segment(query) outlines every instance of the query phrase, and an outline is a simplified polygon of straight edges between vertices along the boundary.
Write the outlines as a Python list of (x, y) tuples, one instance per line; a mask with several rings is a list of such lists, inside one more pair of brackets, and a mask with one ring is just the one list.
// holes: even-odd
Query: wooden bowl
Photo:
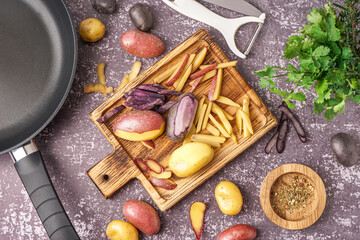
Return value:
[[(275, 224), (283, 228), (293, 230), (302, 229), (310, 226), (318, 220), (324, 210), (326, 202), (326, 191), (323, 182), (317, 173), (308, 167), (300, 164), (285, 164), (273, 170), (267, 175), (262, 184), (260, 192), (260, 200), (261, 206), (266, 216)], [(284, 183), (288, 183), (297, 176), (299, 179), (304, 180), (312, 185), (308, 187), (313, 187), (313, 192), (311, 197), (304, 206), (303, 208), (294, 210), (287, 210), (282, 207), (283, 205), (274, 200), (273, 194), (278, 192), (278, 191)]]

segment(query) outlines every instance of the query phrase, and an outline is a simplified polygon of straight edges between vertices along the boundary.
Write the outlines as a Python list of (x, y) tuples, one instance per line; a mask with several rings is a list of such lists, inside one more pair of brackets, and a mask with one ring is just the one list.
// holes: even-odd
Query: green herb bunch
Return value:
[[(289, 100), (307, 101), (303, 90), (309, 90), (312, 84), (318, 96), (314, 102), (314, 113), (324, 113), (325, 118), (330, 121), (338, 114), (342, 114), (345, 108), (345, 100), (354, 101), (360, 103), (360, 93), (359, 28), (358, 24), (360, 20), (359, 0), (345, 0), (344, 6), (329, 3), (324, 6), (324, 9), (313, 9), (307, 18), (310, 23), (299, 30), (300, 34), (291, 36), (286, 44), (284, 51), (284, 59), (297, 59), (299, 63), (299, 68), (287, 63), (287, 68), (267, 65), (266, 68), (255, 72), (257, 76), (261, 77), (259, 83), (260, 87), (267, 88), (271, 91), (281, 96), (290, 109), (296, 106)], [(290, 92), (278, 89), (274, 78), (286, 76), (286, 81), (295, 84)], [(340, 13), (336, 15), (333, 5), (340, 8)], [(279, 71), (280, 73), (276, 75), (274, 71)]]

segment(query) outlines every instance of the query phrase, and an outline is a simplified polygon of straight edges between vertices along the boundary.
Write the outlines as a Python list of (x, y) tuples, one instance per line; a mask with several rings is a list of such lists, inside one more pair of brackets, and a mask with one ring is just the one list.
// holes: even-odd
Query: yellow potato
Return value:
[(106, 235), (112, 240), (138, 240), (138, 232), (136, 228), (131, 224), (127, 222), (120, 220), (114, 220), (108, 224), (106, 231)]
[(220, 209), (224, 214), (229, 215), (237, 215), (241, 210), (243, 203), (243, 199), (240, 191), (238, 187), (233, 183), (229, 181), (221, 181), (217, 186), (215, 190), (215, 194), (216, 200)]
[(184, 145), (180, 147), (173, 152), (170, 157), (169, 164), (169, 168), (179, 177), (186, 177), (192, 175), (208, 164), (212, 160), (214, 155), (214, 151), (210, 145), (203, 143), (196, 142), (192, 142)]
[(79, 34), (82, 39), (83, 40), (87, 42), (95, 42), (99, 40), (104, 36), (105, 32), (105, 26), (99, 19), (93, 18), (89, 18), (82, 21), (79, 26)]

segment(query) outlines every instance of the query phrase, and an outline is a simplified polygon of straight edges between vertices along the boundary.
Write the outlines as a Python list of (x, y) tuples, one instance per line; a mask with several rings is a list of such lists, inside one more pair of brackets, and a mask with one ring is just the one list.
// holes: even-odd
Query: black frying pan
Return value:
[(50, 180), (39, 152), (31, 139), (49, 123), (61, 107), (70, 89), (74, 75), (76, 66), (77, 43), (73, 23), (64, 3), (62, 0), (1, 0), (0, 15), (0, 154), (9, 151), (15, 162), (16, 169), (51, 240), (60, 239), (64, 240), (79, 239), (61, 204)]

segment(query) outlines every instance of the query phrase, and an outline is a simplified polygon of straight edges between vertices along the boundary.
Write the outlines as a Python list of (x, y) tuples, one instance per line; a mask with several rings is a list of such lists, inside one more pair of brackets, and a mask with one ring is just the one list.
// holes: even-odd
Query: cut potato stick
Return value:
[(220, 136), (220, 131), (212, 125), (209, 123), (208, 123), (206, 127), (206, 128), (212, 135), (216, 136)]
[(84, 85), (84, 93), (90, 93), (95, 92), (102, 93), (106, 98), (107, 94), (107, 89), (105, 85), (98, 83), (94, 84), (88, 84)]
[(193, 84), (192, 84), (190, 92), (192, 93), (203, 78), (205, 76), (201, 76), (199, 77), (196, 79), (195, 79)]
[(193, 62), (193, 68), (192, 72), (195, 72), (202, 63), (204, 60), (207, 52), (207, 48), (205, 46), (196, 56)]
[[(249, 100), (250, 99), (247, 98), (243, 99), (243, 107), (242, 111), (244, 111), (249, 117)], [(246, 126), (245, 119), (243, 119), (243, 125), (244, 137), (248, 137), (251, 136), (251, 133), (250, 133), (248, 128)]]
[(115, 93), (120, 91), (122, 89), (130, 82), (129, 79), (129, 74), (125, 74), (125, 75), (121, 81), (119, 86), (115, 89)]
[(249, 117), (245, 112), (240, 109), (237, 111), (239, 111), (243, 120), (244, 136), (244, 137), (248, 137), (252, 135), (253, 134), (254, 134), (251, 121)]
[(190, 142), (191, 142), (191, 137), (194, 133), (195, 135), (195, 126), (193, 123), (192, 125), (183, 142), (183, 146), (184, 145)]
[(213, 100), (214, 92), (215, 92), (216, 84), (218, 78), (217, 76), (218, 74), (216, 73), (212, 79), (212, 80), (208, 94), (208, 100), (211, 101)]
[(164, 84), (167, 86), (172, 86), (180, 76), (183, 71), (190, 56), (189, 54), (186, 54), (181, 61), (181, 63), (178, 67), (170, 77), (168, 81)]
[(192, 69), (192, 64), (190, 64), (190, 65), (186, 70), (184, 74), (180, 80), (178, 85), (175, 90), (178, 91), (182, 91), (183, 88), (188, 78), (191, 73)]
[(155, 83), (160, 83), (169, 78), (179, 66), (182, 63), (177, 63), (179, 64), (176, 64), (162, 73), (155, 77), (154, 80)]
[(208, 105), (205, 102), (202, 106), (201, 111), (200, 109), (200, 114), (196, 129), (196, 133), (199, 133), (202, 129), (202, 124), (206, 110), (206, 109)]
[(212, 108), (212, 104), (214, 103), (210, 102), (209, 102), (206, 110), (202, 125), (202, 130), (206, 129), (206, 127), (208, 123), (209, 116)]
[[(202, 79), (199, 83), (199, 84), (206, 81), (207, 80), (211, 79), (216, 73), (217, 71), (217, 69), (214, 69), (206, 73)], [(195, 80), (191, 80), (193, 81), (189, 82), (189, 85), (192, 86), (194, 84)]]
[[(192, 142), (198, 142), (205, 143), (213, 147), (218, 147), (216, 148), (221, 147), (221, 144), (216, 142), (203, 141), (203, 140), (196, 139), (192, 139)], [(209, 136), (211, 136), (210, 134)]]
[(217, 100), (216, 101), (220, 103), (222, 103), (226, 105), (232, 106), (240, 108), (241, 107), (240, 104), (239, 104), (235, 102), (229, 98), (223, 96), (219, 96)]
[(196, 55), (197, 54), (191, 54), (188, 60), (184, 69), (185, 69), (181, 74), (177, 81), (172, 85), (176, 88), (177, 88), (181, 78), (183, 77), (185, 73), (188, 68), (192, 63)]
[(238, 141), (236, 136), (233, 132), (230, 136), (231, 139), (237, 144), (238, 144)]
[(194, 134), (193, 136), (192, 134), (191, 140), (194, 141), (192, 140), (197, 140), (205, 142), (223, 143), (227, 140), (225, 139), (227, 138), (219, 136), (215, 136), (203, 134)]
[(129, 74), (129, 80), (130, 82), (135, 79), (138, 75), (140, 71), (141, 67), (141, 62), (137, 61), (135, 61)]
[(222, 84), (223, 73), (223, 69), (218, 69), (217, 76), (216, 85), (213, 97), (213, 100), (217, 100), (219, 98), (221, 90)]
[(104, 71), (105, 65), (104, 63), (99, 63), (97, 66), (97, 74), (99, 83), (104, 85), (105, 87), (106, 85), (106, 79)]
[(233, 116), (224, 109), (219, 106), (214, 102), (213, 103), (213, 107), (215, 107), (216, 109), (216, 107), (222, 110), (225, 115), (227, 119), (231, 121), (232, 120), (234, 120), (234, 116)]
[(243, 128), (243, 122), (240, 111), (237, 111), (236, 114), (236, 124), (239, 132), (241, 135)]
[[(216, 69), (231, 67), (236, 66), (237, 62), (238, 61), (230, 61), (232, 62), (227, 62), (218, 64), (216, 67)], [(201, 69), (203, 69), (211, 65), (202, 65), (198, 67)]]
[(227, 138), (231, 137), (230, 136), (229, 134), (225, 129), (212, 115), (211, 113), (209, 116), (209, 118), (211, 121), (220, 132)]
[(198, 106), (194, 121), (195, 126), (196, 125), (198, 121), (200, 116), (200, 112), (203, 104), (204, 104), (205, 99), (204, 95), (200, 100)]
[(207, 67), (203, 69), (192, 74), (191, 74), (189, 78), (192, 80), (193, 80), (199, 77), (200, 76), (201, 76), (212, 70), (216, 67), (217, 63), (213, 63), (215, 64), (210, 65)]
[(219, 118), (226, 130), (229, 134), (229, 135), (233, 133), (233, 130), (230, 123), (227, 119), (223, 111), (218, 107), (214, 107), (213, 110), (213, 112), (217, 114)]

